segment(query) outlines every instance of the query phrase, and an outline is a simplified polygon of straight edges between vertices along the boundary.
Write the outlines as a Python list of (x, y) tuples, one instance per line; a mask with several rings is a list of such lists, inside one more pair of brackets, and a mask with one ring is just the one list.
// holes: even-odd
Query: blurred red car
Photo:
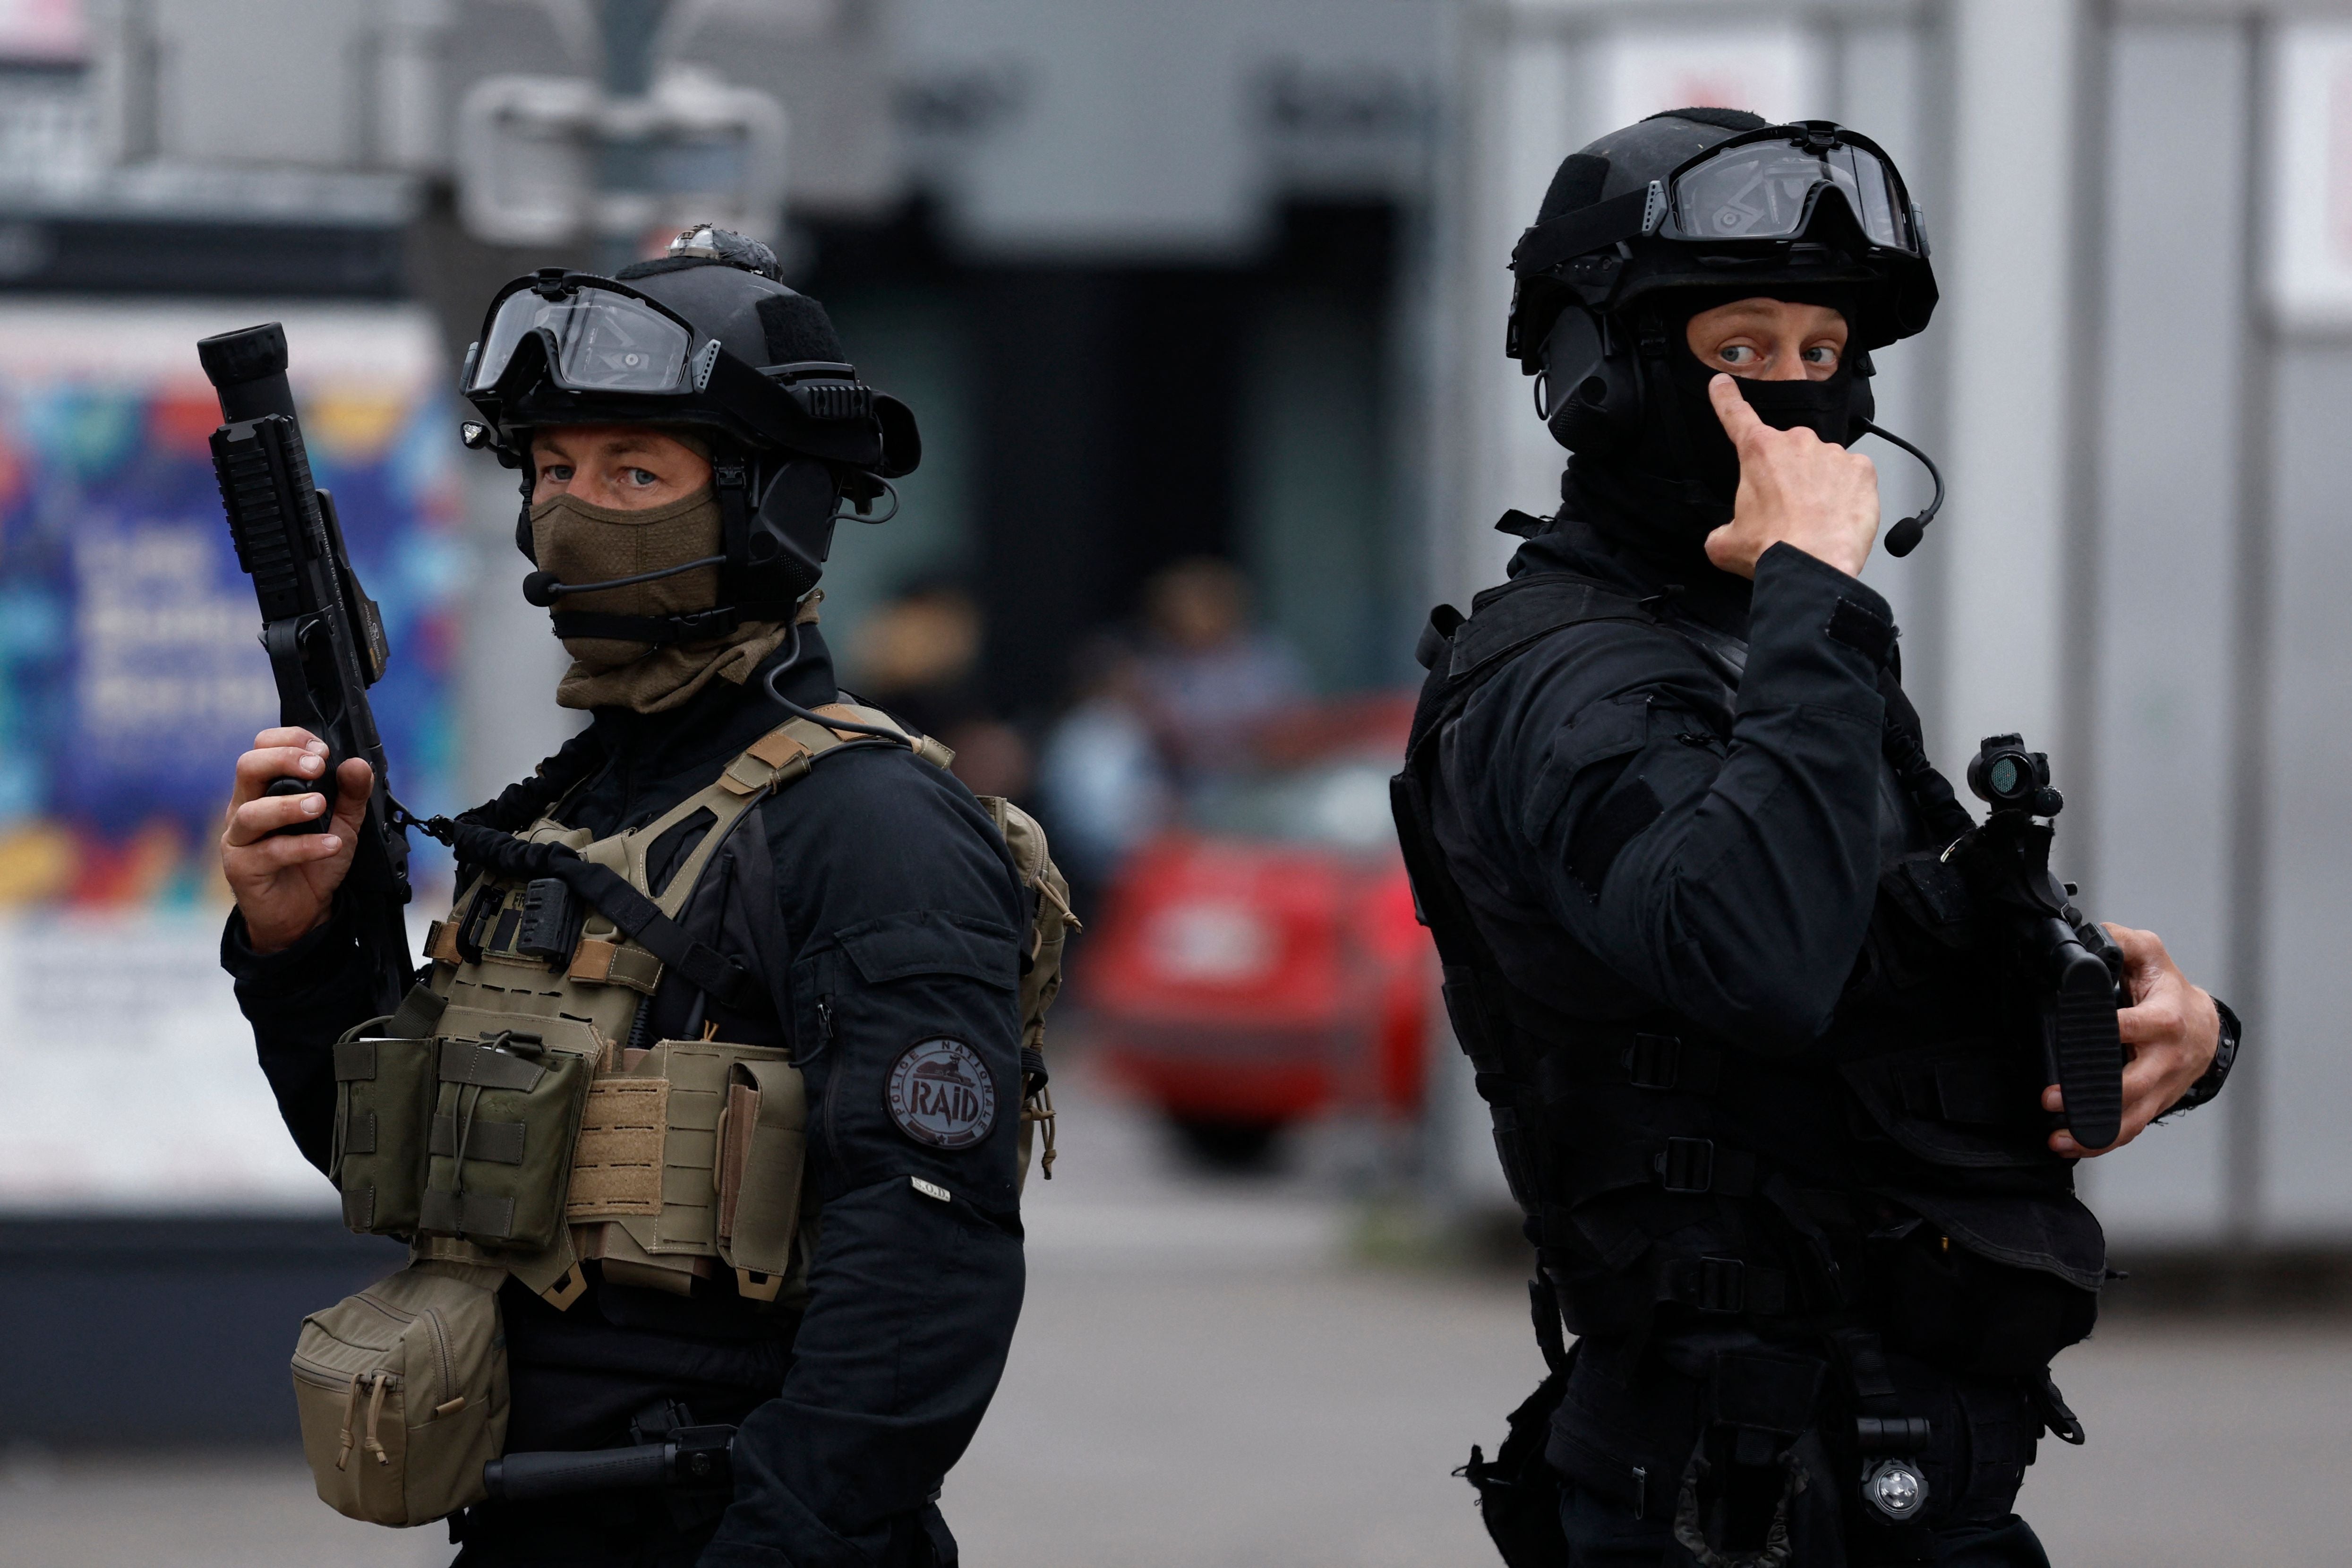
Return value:
[(1098, 1042), (1112, 1072), (1167, 1113), (1202, 1155), (1230, 1163), (1253, 1161), (1285, 1125), (1335, 1109), (1410, 1117), (1422, 1103), (1433, 994), (1430, 942), (1417, 921), (1388, 805), (1388, 779), (1400, 763), (1412, 700), (1383, 696), (1287, 717), (1261, 752), (1274, 753), (1262, 772), (1204, 788), (1187, 809), (1185, 825), (1146, 842), (1121, 868), (1087, 947), (1083, 981)]

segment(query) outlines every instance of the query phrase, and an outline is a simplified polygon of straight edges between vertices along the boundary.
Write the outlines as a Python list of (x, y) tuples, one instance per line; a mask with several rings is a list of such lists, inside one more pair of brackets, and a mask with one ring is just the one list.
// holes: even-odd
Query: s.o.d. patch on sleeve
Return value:
[(888, 1075), (886, 1096), (888, 1111), (900, 1131), (919, 1142), (941, 1149), (960, 1150), (982, 1142), (992, 1129), (996, 1095), (992, 1078), (978, 1054), (965, 1043), (949, 1038), (934, 1038), (913, 1045), (900, 1056)]

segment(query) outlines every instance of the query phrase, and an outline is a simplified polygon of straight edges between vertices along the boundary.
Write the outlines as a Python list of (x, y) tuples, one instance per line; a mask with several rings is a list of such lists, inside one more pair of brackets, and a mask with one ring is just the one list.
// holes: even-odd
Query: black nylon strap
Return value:
[(724, 605), (707, 610), (667, 616), (636, 616), (592, 612), (559, 612), (551, 616), (554, 635), (560, 638), (608, 639), (647, 643), (658, 647), (722, 636), (742, 625), (760, 620), (784, 620), (796, 609), (787, 600), (740, 605)]
[(1591, 1040), (1547, 1053), (1538, 1067), (1538, 1080), (1542, 1101), (1548, 1105), (1573, 1102), (1596, 1084), (1622, 1085), (1654, 1092), (1704, 1095), (1714, 1093), (1720, 1086), (1727, 1054), (1721, 1047), (1676, 1035), (1617, 1026), (1595, 1030)]
[(1658, 1271), (1657, 1300), (1685, 1305), (1703, 1314), (1767, 1316), (1786, 1314), (1790, 1309), (1788, 1276), (1782, 1270), (1749, 1264), (1733, 1256), (1709, 1256), (1671, 1260)]
[(1563, 1331), (1560, 1306), (1556, 1289), (1549, 1279), (1538, 1277), (1529, 1282), (1530, 1313), (1538, 1344), (1549, 1370), (1558, 1373), (1565, 1369), (1568, 1358)]
[(514, 879), (556, 877), (608, 917), (623, 932), (656, 954), (667, 966), (714, 1000), (730, 1007), (738, 1005), (750, 976), (737, 963), (698, 941), (612, 869), (583, 860), (570, 847), (550, 843), (530, 843), (479, 824), (437, 818), (424, 826), (452, 847), (459, 859)]
[(1761, 1187), (1760, 1163), (1753, 1154), (1711, 1139), (1672, 1137), (1660, 1141), (1638, 1142), (1571, 1162), (1567, 1168), (1578, 1200), (1609, 1192), (1654, 1185), (1672, 1194), (1687, 1195), (1705, 1194), (1738, 1198), (1752, 1195)]
[(716, 1001), (731, 1007), (739, 1005), (748, 974), (731, 960), (695, 939), (613, 870), (573, 858), (552, 866), (551, 870), (595, 905), (625, 932), (663, 960), (664, 963)]
[(1567, 260), (1641, 235), (1649, 195), (1646, 186), (1557, 216), (1523, 231), (1511, 258), (1511, 268), (1523, 277), (1545, 273)]

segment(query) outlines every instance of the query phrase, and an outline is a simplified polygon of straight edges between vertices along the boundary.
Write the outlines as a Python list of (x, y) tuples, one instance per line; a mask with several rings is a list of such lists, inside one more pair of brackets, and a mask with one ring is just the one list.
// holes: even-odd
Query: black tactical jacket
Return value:
[(1862, 583), (1785, 544), (1761, 558), (1752, 586), (1710, 569), (1668, 572), (1568, 515), (1529, 539), (1459, 631), (1440, 622), (1423, 646), (1433, 671), (1415, 734), (1434, 847), (1501, 984), (1484, 997), (1449, 955), (1449, 1001), (1496, 1113), (1498, 1144), (1569, 1326), (1584, 1339), (1549, 1450), (1553, 1464), (1642, 1508), (1670, 1508), (1720, 1352), (1766, 1343), (1819, 1353), (1844, 1323), (1880, 1332), (1903, 1363), (2030, 1391), (2053, 1352), (2088, 1331), (2105, 1267), (2098, 1224), (2074, 1195), (2071, 1166), (2046, 1151), (2041, 1068), (2021, 994), (1943, 849), (1964, 821), (1926, 761), (1898, 775), (1890, 731), (1918, 744), (1885, 601)]
[[(761, 1312), (707, 1280), (691, 1299), (602, 1282), (561, 1313), (511, 1280), (503, 1294), (512, 1388), (509, 1451), (589, 1448), (627, 1442), (630, 1417), (664, 1397), (685, 1401), (696, 1421), (739, 1423), (735, 1501), (700, 1562), (808, 1567), (927, 1561), (940, 1522), (928, 1502), (971, 1439), (998, 1383), (1021, 1303), (1024, 1276), (1017, 1196), (1018, 966), (1026, 897), (999, 834), (961, 784), (898, 747), (845, 748), (767, 801), (708, 873), (681, 921), (765, 980), (741, 1014), (713, 1008), (720, 1039), (790, 1046), (807, 1079), (812, 1169), (822, 1204), (805, 1311)], [(709, 782), (730, 758), (787, 717), (756, 690), (717, 682), (681, 710), (652, 716), (603, 710), (564, 760), (587, 765), (557, 816), (602, 836), (645, 824)], [(233, 915), (223, 951), (287, 1124), (308, 1158), (326, 1168), (333, 1100), (330, 1043), (371, 1012), (358, 955), (333, 923), (281, 953), (257, 958)], [(886, 1075), (909, 1045), (943, 1037), (968, 1043), (996, 1078), (995, 1126), (980, 1143), (956, 1152), (927, 1147), (901, 1132), (886, 1109)], [(812, 634), (784, 688), (803, 707), (836, 699), (830, 658)], [(681, 1033), (692, 997), (667, 978), (652, 1002), (652, 1039)], [(469, 1514), (467, 1537), (534, 1527), (491, 1510)], [(913, 1188), (916, 1175), (953, 1194), (945, 1204)]]

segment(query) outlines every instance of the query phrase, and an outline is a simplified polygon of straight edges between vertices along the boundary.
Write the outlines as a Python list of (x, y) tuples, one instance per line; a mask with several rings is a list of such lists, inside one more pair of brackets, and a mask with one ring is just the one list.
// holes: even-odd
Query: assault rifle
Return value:
[(412, 982), (414, 964), (401, 910), (410, 898), (407, 840), (389, 790), (385, 753), (365, 692), (387, 668), (388, 647), (379, 613), (352, 570), (330, 492), (315, 488), (287, 376), (288, 349), (282, 327), (273, 322), (201, 340), (197, 346), (201, 364), (217, 392), (224, 423), (209, 440), (214, 466), (239, 565), (254, 581), (263, 621), (261, 638), (278, 690), (281, 725), (303, 727), (327, 743), (328, 756), (319, 783), (288, 776), (270, 783), (268, 795), (325, 795), (329, 810), (282, 833), (323, 832), (331, 823), (339, 766), (354, 756), (369, 762), (374, 780), (350, 871), (338, 893), (342, 915), (373, 973), (377, 1012), (392, 1012)]
[(2026, 751), (2020, 734), (1987, 737), (1966, 772), (1969, 789), (1992, 808), (1985, 823), (1970, 831), (1947, 853), (1990, 900), (2032, 984), (2038, 989), (2046, 1081), (2058, 1083), (2063, 1094), (2063, 1122), (2085, 1150), (2112, 1146), (2121, 1131), (2123, 1056), (2116, 1015), (2130, 1001), (2121, 986), (2122, 953), (2100, 925), (2084, 918), (2070, 900), (2074, 887), (2058, 882), (2049, 868), (2049, 854), (2063, 797), (2053, 786), (2047, 754)]

